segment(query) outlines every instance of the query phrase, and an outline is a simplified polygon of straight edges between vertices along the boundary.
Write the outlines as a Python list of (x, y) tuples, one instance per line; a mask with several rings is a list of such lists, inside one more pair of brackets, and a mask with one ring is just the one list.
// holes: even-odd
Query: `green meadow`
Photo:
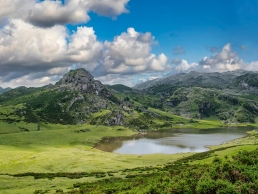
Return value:
[[(0, 186), (0, 191), (4, 193), (19, 193), (27, 190), (32, 193), (38, 188), (44, 189), (49, 188), (49, 182), (59, 188), (65, 189), (75, 181), (67, 178), (59, 178), (51, 181), (47, 180), (35, 180), (30, 177), (17, 178), (10, 175), (30, 172), (39, 173), (53, 173), (68, 172), (72, 173), (79, 172), (114, 172), (125, 169), (141, 167), (162, 165), (191, 154), (164, 155), (160, 154), (139, 156), (137, 155), (125, 155), (113, 153), (108, 153), (95, 149), (94, 145), (104, 137), (123, 136), (129, 136), (136, 133), (131, 130), (120, 126), (112, 127), (88, 125), (70, 125), (48, 124), (41, 123), (39, 132), (37, 129), (37, 124), (25, 123), (22, 122), (9, 124), (0, 122), (1, 131), (0, 140), (0, 177), (1, 181)], [(96, 179), (93, 177), (80, 179), (80, 181), (91, 180)], [(28, 132), (21, 132), (20, 128), (27, 128)]]
[[(0, 193), (55, 193), (59, 191), (70, 192), (74, 189), (73, 185), (80, 183), (93, 182), (114, 177), (125, 179), (129, 176), (141, 176), (155, 173), (165, 166), (189, 157), (194, 157), (187, 162), (191, 165), (212, 163), (214, 157), (219, 157), (232, 156), (242, 150), (252, 151), (257, 147), (256, 142), (256, 132), (250, 132), (250, 136), (224, 144), (210, 147), (211, 150), (216, 150), (207, 157), (200, 160), (194, 160), (195, 153), (189, 153), (169, 155), (163, 154), (141, 155), (129, 155), (104, 152), (94, 148), (95, 144), (105, 137), (130, 136), (139, 132), (135, 129), (122, 126), (110, 126), (83, 124), (81, 125), (67, 125), (46, 123), (42, 122), (36, 123), (30, 123), (23, 121), (22, 117), (18, 117), (14, 114), (15, 110), (23, 107), (22, 103), (14, 106), (1, 106), (1, 119), (8, 122), (0, 122)], [(151, 118), (151, 122), (157, 127), (161, 126), (162, 129), (181, 128), (196, 128), (200, 129), (215, 128), (229, 126), (246, 126), (246, 124), (231, 125), (223, 124), (217, 120), (208, 120), (190, 119), (175, 115), (153, 108), (147, 108), (152, 112), (161, 115), (162, 119)], [(103, 110), (92, 115), (92, 120), (97, 121), (111, 112), (108, 110)], [(139, 119), (149, 121), (142, 112), (135, 112), (131, 119)], [(255, 126), (258, 124), (249, 124), (249, 126)], [(161, 129), (160, 127), (153, 130)], [(135, 102), (135, 104), (141, 106)]]
[[(89, 125), (88, 124), (80, 125), (70, 125), (50, 124), (40, 123), (40, 130), (37, 130), (37, 124), (21, 122), (8, 124), (1, 121), (0, 126), (1, 130), (0, 139), (0, 151), (1, 155), (0, 162), (0, 180), (1, 178), (0, 189), (1, 193), (32, 193), (37, 190), (47, 191), (47, 193), (54, 193), (59, 189), (68, 192), (72, 185), (79, 182), (89, 182), (113, 176), (121, 178), (125, 178), (128, 174), (123, 171), (132, 169), (131, 175), (137, 168), (149, 168), (145, 173), (154, 173), (155, 169), (193, 155), (193, 153), (178, 154), (170, 155), (163, 154), (141, 155), (128, 155), (113, 153), (108, 153), (95, 149), (94, 145), (104, 137), (127, 136), (137, 133), (130, 129), (120, 126), (113, 127)], [(255, 132), (251, 132), (250, 136), (220, 145), (211, 147), (211, 150), (221, 148), (227, 148), (223, 150), (214, 152), (211, 156), (200, 161), (193, 161), (192, 163), (204, 164), (212, 162), (214, 156), (218, 156), (233, 155), (240, 150), (254, 150), (258, 145), (254, 146), (256, 137)], [(67, 175), (60, 175), (60, 173), (72, 173), (72, 176), (77, 173), (92, 173), (94, 174), (81, 175), (76, 178), (71, 178)], [(43, 176), (49, 174), (58, 173), (49, 177), (36, 179), (33, 176), (38, 173)], [(204, 121), (205, 126), (217, 126), (211, 121)], [(178, 120), (182, 118), (174, 116)], [(102, 176), (97, 176), (99, 172)], [(23, 131), (20, 129), (28, 129)], [(20, 174), (21, 176), (15, 177)]]

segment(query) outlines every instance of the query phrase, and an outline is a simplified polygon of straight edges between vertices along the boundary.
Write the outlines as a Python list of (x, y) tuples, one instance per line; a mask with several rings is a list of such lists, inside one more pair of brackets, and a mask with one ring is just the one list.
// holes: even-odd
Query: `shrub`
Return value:
[(214, 180), (212, 180), (210, 176), (206, 173), (199, 179), (199, 180), (196, 187), (196, 192), (199, 194), (216, 193), (216, 185)]

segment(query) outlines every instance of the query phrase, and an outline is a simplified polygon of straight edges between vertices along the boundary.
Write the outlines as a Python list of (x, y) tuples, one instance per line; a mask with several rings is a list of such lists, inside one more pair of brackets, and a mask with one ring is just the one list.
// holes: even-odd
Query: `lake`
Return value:
[(125, 137), (105, 138), (94, 147), (103, 151), (124, 154), (135, 154), (139, 155), (160, 153), (167, 154), (183, 153), (192, 152), (202, 152), (210, 150), (204, 146), (211, 145), (217, 145), (239, 138), (246, 136), (246, 132), (255, 129), (252, 127), (227, 127), (229, 128), (207, 129), (202, 130), (194, 129), (175, 129), (167, 131), (161, 131), (149, 132), (145, 134), (140, 134), (129, 137)]

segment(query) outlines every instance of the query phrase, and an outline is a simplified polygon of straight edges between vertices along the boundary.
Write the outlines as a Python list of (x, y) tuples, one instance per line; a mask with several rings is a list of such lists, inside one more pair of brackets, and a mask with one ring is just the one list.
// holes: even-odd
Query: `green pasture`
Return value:
[[(94, 146), (102, 137), (123, 136), (129, 136), (136, 133), (131, 130), (120, 126), (112, 127), (88, 125), (70, 125), (50, 124), (40, 123), (40, 130), (37, 132), (37, 124), (27, 123), (22, 122), (9, 124), (0, 122), (0, 151), (1, 155), (0, 160), (0, 193), (17, 193), (24, 192), (29, 193), (33, 191), (37, 188), (48, 188), (54, 191), (56, 187), (64, 189), (69, 185), (79, 181), (94, 180), (92, 177), (73, 180), (66, 178), (56, 178), (52, 181), (48, 180), (35, 180), (30, 177), (26, 177), (18, 178), (7, 175), (11, 175), (29, 172), (40, 173), (69, 172), (116, 172), (120, 170), (148, 166), (156, 166), (172, 162), (189, 155), (191, 153), (171, 155), (158, 154), (138, 156), (139, 155), (125, 155), (105, 152), (95, 149)], [(19, 127), (28, 129), (28, 132), (21, 132)], [(115, 176), (119, 176), (118, 172)]]
[[(124, 178), (127, 174), (131, 174), (134, 172), (124, 172), (125, 169), (133, 170), (143, 166), (151, 168), (146, 173), (154, 173), (155, 169), (192, 155), (193, 153), (178, 154), (172, 155), (161, 154), (145, 155), (128, 155), (113, 153), (108, 153), (95, 149), (94, 145), (104, 137), (127, 136), (135, 134), (133, 130), (120, 126), (111, 127), (105, 126), (98, 126), (85, 124), (81, 125), (72, 125), (48, 124), (40, 122), (40, 129), (38, 132), (38, 123), (27, 123), (23, 122), (13, 123), (0, 122), (0, 193), (32, 193), (36, 190), (48, 190), (48, 193), (55, 193), (58, 189), (69, 190), (73, 184), (80, 182), (86, 182), (99, 180), (101, 178), (91, 177), (85, 177), (78, 179), (72, 179), (64, 177), (58, 177), (51, 179), (35, 179), (31, 176), (15, 177), (12, 175), (31, 172), (34, 173), (59, 173), (63, 172), (70, 173), (93, 172), (101, 172), (105, 173), (105, 178), (109, 178), (110, 171), (116, 177)], [(211, 149), (226, 148), (223, 150), (214, 152), (210, 157), (200, 160), (189, 162), (189, 164), (202, 164), (211, 163), (215, 157), (230, 157), (235, 154), (240, 150), (252, 150), (258, 147), (255, 143), (257, 138), (255, 132), (251, 132), (249, 136), (219, 145), (210, 147)], [(204, 121), (198, 120), (198, 124), (203, 126), (203, 128), (217, 127), (218, 123), (214, 121)], [(188, 122), (188, 120), (178, 116), (171, 116), (169, 113), (157, 112), (171, 118), (177, 122)], [(189, 127), (194, 128), (195, 123), (189, 123)], [(23, 131), (20, 129), (26, 129), (29, 131)], [(102, 112), (103, 115), (108, 112)], [(186, 127), (186, 124), (180, 127)], [(158, 111), (154, 109), (151, 111)], [(98, 117), (99, 115), (93, 115)]]

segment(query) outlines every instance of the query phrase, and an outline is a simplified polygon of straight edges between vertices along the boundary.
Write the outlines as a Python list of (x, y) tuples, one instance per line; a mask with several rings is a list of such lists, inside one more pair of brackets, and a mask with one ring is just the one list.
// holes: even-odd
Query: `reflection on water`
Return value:
[(167, 131), (162, 131), (150, 132), (146, 134), (138, 135), (130, 137), (106, 138), (96, 145), (96, 148), (104, 151), (111, 152), (126, 154), (148, 154), (159, 153), (170, 154), (190, 152), (200, 152), (207, 151), (206, 145), (218, 145), (224, 142), (226, 142), (245, 136), (247, 131), (254, 130), (250, 127), (238, 127), (232, 128), (207, 129), (203, 130), (193, 129), (175, 129)]

